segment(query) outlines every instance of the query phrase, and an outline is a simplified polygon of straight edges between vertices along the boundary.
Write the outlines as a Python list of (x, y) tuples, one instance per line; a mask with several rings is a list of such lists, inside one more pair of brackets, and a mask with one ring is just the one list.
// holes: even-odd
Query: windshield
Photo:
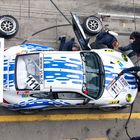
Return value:
[(100, 97), (101, 96), (103, 92), (104, 82), (104, 70), (103, 66), (102, 61), (98, 55), (94, 52), (82, 52), (81, 55), (83, 61), (84, 69), (84, 85), (83, 83), (84, 88), (87, 92), (88, 96), (89, 96), (96, 99)]
[(40, 88), (39, 85), (40, 78), (39, 71), (40, 73), (39, 66), (39, 54), (23, 54), (25, 55), (20, 55), (16, 57), (16, 79), (15, 77), (16, 81), (15, 80), (16, 84), (16, 88), (22, 90), (28, 89), (35, 90), (39, 89)]

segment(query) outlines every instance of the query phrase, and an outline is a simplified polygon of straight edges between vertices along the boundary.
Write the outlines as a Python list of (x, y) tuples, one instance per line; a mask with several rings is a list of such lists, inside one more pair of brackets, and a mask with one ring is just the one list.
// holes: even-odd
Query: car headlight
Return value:
[(132, 95), (131, 94), (127, 94), (126, 99), (127, 102), (131, 102), (132, 100)]

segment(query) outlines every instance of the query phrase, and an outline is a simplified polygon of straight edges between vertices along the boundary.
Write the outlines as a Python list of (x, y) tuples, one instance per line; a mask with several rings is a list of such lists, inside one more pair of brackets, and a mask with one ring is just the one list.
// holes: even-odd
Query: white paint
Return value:
[(1, 76), (0, 83), (0, 103), (4, 102), (3, 101), (3, 67), (4, 53), (4, 38), (0, 38), (0, 78)]

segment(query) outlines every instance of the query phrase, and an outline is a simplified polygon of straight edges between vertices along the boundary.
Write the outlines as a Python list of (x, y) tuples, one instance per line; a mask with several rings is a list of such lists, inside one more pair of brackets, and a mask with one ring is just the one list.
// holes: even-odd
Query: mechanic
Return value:
[(59, 51), (80, 51), (80, 47), (78, 43), (76, 41), (75, 43), (75, 38), (71, 38), (71, 40), (67, 41), (66, 42), (66, 37), (64, 36), (60, 37), (59, 36), (60, 44)]
[(140, 55), (140, 32), (134, 31), (136, 32), (132, 32), (130, 35), (129, 40), (129, 44), (126, 46), (120, 47), (117, 49), (123, 52), (130, 51), (127, 55), (129, 56), (127, 57), (132, 57), (136, 55), (139, 57)]
[(138, 92), (140, 92), (140, 66), (133, 66), (135, 67), (127, 68), (121, 71), (118, 75), (119, 76), (123, 75), (125, 73), (130, 73), (134, 74), (137, 79), (138, 85)]
[(108, 48), (113, 49), (118, 48), (119, 44), (119, 43), (116, 37), (112, 34), (108, 32), (103, 32), (99, 33), (99, 35), (97, 35), (95, 42), (94, 42), (90, 44), (92, 48), (93, 49), (97, 49)]

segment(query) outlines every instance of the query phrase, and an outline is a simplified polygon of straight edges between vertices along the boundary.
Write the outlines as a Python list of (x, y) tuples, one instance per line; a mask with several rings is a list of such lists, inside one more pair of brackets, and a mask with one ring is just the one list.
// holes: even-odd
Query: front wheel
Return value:
[(10, 15), (2, 15), (4, 16), (0, 16), (0, 36), (6, 38), (7, 39), (11, 38), (15, 36), (19, 29), (19, 25), (17, 19)]

